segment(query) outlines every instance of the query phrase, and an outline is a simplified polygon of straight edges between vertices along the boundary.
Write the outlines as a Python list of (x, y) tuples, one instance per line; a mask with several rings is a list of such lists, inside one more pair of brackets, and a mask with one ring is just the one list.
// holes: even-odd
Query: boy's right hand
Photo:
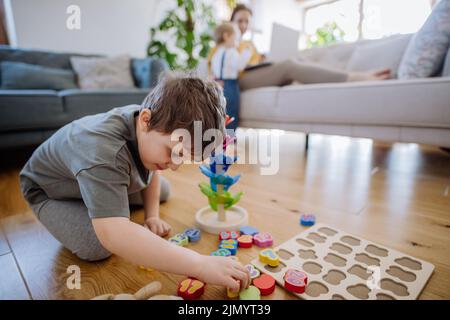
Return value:
[(231, 289), (235, 292), (237, 292), (241, 289), (249, 287), (250, 281), (250, 275), (248, 270), (240, 263), (227, 257), (215, 256), (201, 256), (200, 263), (197, 269), (198, 271), (193, 276), (206, 283), (216, 285), (221, 285)]

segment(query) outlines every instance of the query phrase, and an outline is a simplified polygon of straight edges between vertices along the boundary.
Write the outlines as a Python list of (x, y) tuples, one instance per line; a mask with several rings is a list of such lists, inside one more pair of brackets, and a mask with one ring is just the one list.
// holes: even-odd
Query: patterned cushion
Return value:
[(450, 0), (441, 0), (436, 6), (420, 30), (414, 36), (411, 40), (401, 61), (398, 71), (398, 78), (402, 79), (430, 77), (438, 74), (442, 65), (450, 43)]
[(72, 66), (78, 77), (78, 81), (80, 88), (85, 89), (114, 88), (134, 88), (134, 83), (131, 72), (130, 63), (130, 57), (126, 55), (122, 55), (120, 56), (107, 58), (71, 57), (70, 59)]

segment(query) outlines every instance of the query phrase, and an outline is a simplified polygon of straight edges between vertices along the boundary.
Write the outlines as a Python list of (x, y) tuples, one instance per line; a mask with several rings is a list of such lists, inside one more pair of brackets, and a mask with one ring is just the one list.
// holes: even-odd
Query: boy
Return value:
[[(225, 132), (225, 101), (219, 87), (212, 81), (205, 81), (194, 77), (165, 77), (151, 92), (141, 106), (133, 105), (113, 109), (109, 112), (81, 118), (61, 128), (35, 151), (20, 173), (22, 193), (39, 220), (57, 240), (81, 259), (92, 261), (100, 260), (116, 254), (136, 265), (141, 265), (167, 272), (191, 276), (207, 283), (226, 286), (236, 291), (249, 285), (248, 271), (240, 263), (225, 257), (204, 256), (185, 248), (170, 243), (160, 237), (169, 234), (170, 226), (159, 218), (159, 200), (167, 198), (168, 184), (160, 182), (158, 170), (177, 169), (179, 165), (176, 157), (184, 157), (182, 153), (174, 155), (172, 149), (181, 142), (171, 140), (171, 133), (177, 129), (186, 129), (194, 137), (194, 121), (202, 121), (202, 130), (215, 129)], [(141, 198), (145, 213), (145, 227), (130, 221), (129, 202)]]
[(250, 59), (252, 54), (250, 50), (245, 50), (240, 54), (237, 47), (236, 36), (237, 31), (233, 24), (227, 22), (217, 26), (214, 32), (216, 44), (216, 48), (211, 60), (211, 70), (214, 78), (223, 84), (224, 95), (227, 101), (227, 112), (230, 117), (234, 117), (235, 119), (228, 127), (228, 129), (236, 129), (239, 121), (240, 93), (238, 78), (240, 72), (244, 70)]

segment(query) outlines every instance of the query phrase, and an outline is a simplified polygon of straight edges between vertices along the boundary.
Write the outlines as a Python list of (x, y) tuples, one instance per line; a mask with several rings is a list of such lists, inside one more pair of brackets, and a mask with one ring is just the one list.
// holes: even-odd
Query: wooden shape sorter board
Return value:
[(274, 277), (277, 283), (284, 287), (283, 277), (287, 269), (296, 269), (305, 272), (308, 276), (308, 282), (305, 293), (299, 294), (293, 293), (303, 299), (316, 299), (321, 300), (338, 299), (342, 300), (369, 299), (400, 299), (404, 300), (417, 299), (432, 273), (435, 266), (427, 262), (363, 239), (323, 224), (317, 224), (273, 249), (280, 256), (280, 263), (278, 267), (271, 267), (260, 262), (258, 257), (250, 262), (261, 271)]

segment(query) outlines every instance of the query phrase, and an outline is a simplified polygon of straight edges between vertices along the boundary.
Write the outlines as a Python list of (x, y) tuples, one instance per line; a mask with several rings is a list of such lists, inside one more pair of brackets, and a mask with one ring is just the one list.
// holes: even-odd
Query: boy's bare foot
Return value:
[(391, 77), (391, 70), (389, 69), (384, 69), (373, 72), (353, 72), (349, 73), (348, 77), (348, 81), (360, 81), (379, 80), (383, 80), (390, 79)]

